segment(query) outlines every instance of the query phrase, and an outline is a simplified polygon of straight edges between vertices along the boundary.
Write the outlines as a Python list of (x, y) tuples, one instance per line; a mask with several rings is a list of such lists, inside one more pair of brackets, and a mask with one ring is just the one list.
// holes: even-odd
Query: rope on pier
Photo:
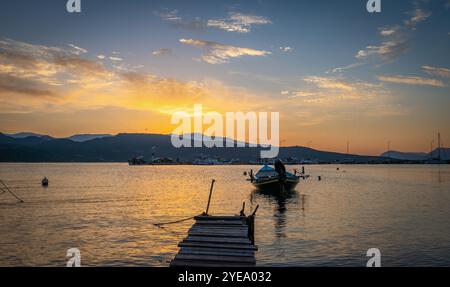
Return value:
[(23, 203), (24, 201), (23, 199), (14, 192), (7, 186), (3, 180), (0, 180), (0, 184), (1, 183), (3, 187), (0, 187), (1, 191), (4, 191), (0, 194), (2, 194), (6, 192), (8, 192), (16, 198), (19, 202)]
[[(179, 223), (190, 220), (195, 218), (195, 216), (193, 216), (191, 217), (182, 219), (175, 221), (169, 222), (159, 223), (153, 224), (158, 227), (159, 227), (163, 225), (167, 225)], [(209, 195), (208, 202), (206, 209), (206, 211), (202, 214), (204, 215), (208, 215), (209, 208), (210, 206), (211, 198), (214, 186), (215, 181), (216, 180), (212, 179)]]
[(175, 221), (170, 222), (156, 223), (152, 224), (154, 225), (160, 227), (158, 226), (166, 225), (175, 224), (190, 220), (195, 218), (195, 216), (193, 216), (191, 217), (182, 219)]

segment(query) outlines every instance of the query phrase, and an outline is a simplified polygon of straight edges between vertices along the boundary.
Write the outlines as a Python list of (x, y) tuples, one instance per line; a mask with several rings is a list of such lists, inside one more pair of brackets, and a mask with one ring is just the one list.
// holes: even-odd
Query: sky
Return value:
[(171, 124), (171, 115), (178, 111), (192, 111), (194, 104), (202, 104), (205, 111), (228, 112), (280, 112), (280, 142), (284, 146), (309, 146), (317, 149), (346, 152), (348, 141), (351, 153), (377, 155), (387, 150), (388, 140), (392, 150), (429, 152), (431, 140), (436, 143), (437, 132), (441, 132), (444, 146), (450, 137), (450, 0), (416, 0), (396, 1), (382, 0), (382, 13), (367, 13), (365, 0), (331, 1), (267, 1), (205, 1), (81, 0), (82, 13), (67, 13), (65, 0), (1, 0), (0, 5), (0, 132), (11, 133), (26, 131), (62, 137), (80, 133), (157, 133), (170, 134), (176, 126)]

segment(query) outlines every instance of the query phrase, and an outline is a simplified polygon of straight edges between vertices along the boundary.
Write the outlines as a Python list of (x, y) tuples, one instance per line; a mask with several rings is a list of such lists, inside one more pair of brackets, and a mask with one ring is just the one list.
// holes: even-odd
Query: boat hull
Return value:
[(270, 179), (262, 179), (264, 180), (258, 179), (254, 180), (252, 183), (257, 190), (262, 191), (274, 193), (280, 193), (294, 191), (297, 186), (299, 182), (299, 178), (287, 178), (285, 179), (274, 178)]

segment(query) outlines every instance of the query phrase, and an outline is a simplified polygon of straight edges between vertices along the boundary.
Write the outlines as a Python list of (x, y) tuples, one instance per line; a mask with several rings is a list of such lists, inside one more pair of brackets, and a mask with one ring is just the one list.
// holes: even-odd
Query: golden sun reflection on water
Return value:
[[(83, 266), (166, 266), (178, 250), (177, 244), (185, 236), (192, 220), (159, 228), (154, 223), (171, 221), (200, 214), (206, 206), (211, 179), (216, 179), (210, 210), (212, 214), (237, 214), (245, 200), (247, 212), (259, 205), (256, 222), (257, 263), (263, 266), (364, 266), (366, 261), (365, 252), (373, 246), (381, 249), (384, 266), (450, 265), (450, 167), (443, 166), (341, 166), (339, 171), (333, 166), (306, 166), (311, 178), (299, 185), (298, 191), (285, 198), (279, 198), (255, 192), (242, 173), (258, 167), (242, 166), (148, 166), (133, 167), (123, 164), (0, 164), (0, 174), (15, 191), (25, 199), (25, 204), (16, 204), (13, 198), (6, 195), (0, 196), (0, 266), (65, 266), (67, 249), (75, 247), (81, 249)], [(50, 178), (50, 186), (44, 189), (39, 184), (43, 175)], [(322, 175), (323, 181), (316, 180), (318, 175)]]

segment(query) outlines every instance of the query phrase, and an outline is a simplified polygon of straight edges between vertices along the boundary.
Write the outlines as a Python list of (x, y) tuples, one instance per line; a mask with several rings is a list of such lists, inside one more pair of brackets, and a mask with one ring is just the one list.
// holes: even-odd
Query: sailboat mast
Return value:
[(431, 140), (430, 151), (430, 160), (433, 160), (433, 148), (434, 140)]
[(441, 158), (441, 136), (439, 131), (438, 136), (438, 159), (440, 162)]

